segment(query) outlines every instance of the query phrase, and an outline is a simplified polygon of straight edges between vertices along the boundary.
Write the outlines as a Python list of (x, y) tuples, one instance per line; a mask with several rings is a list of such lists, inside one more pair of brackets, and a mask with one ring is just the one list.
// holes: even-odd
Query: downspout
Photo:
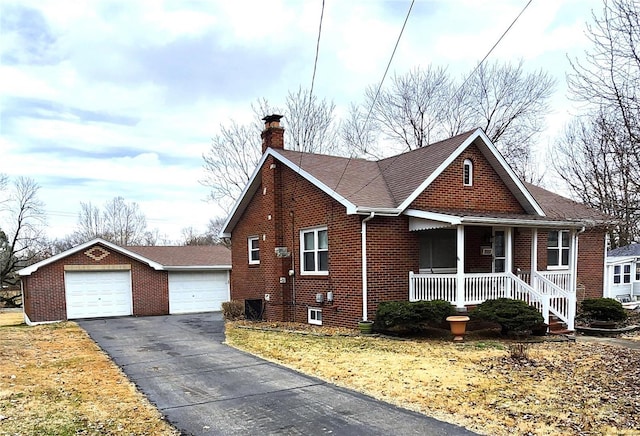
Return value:
[(362, 306), (363, 304), (362, 313), (362, 320), (366, 321), (368, 318), (367, 307), (368, 303), (367, 276), (367, 262), (366, 247), (367, 227), (366, 223), (375, 217), (375, 212), (371, 212), (369, 216), (363, 219), (361, 225), (362, 256)]

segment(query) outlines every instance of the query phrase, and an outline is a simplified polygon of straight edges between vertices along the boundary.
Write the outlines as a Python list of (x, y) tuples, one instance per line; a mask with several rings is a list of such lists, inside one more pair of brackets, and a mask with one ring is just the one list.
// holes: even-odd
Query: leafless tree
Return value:
[(334, 115), (335, 104), (321, 99), (301, 88), (294, 92), (289, 91), (283, 108), (271, 106), (268, 101), (261, 99), (252, 105), (255, 118), (253, 122), (244, 125), (232, 120), (229, 124), (221, 124), (219, 133), (213, 137), (210, 149), (203, 155), (205, 176), (201, 183), (211, 189), (209, 199), (227, 210), (231, 207), (252, 175), (261, 157), (261, 149), (260, 134), (263, 128), (262, 117), (274, 113), (284, 114), (285, 136), (286, 149), (317, 153), (336, 153), (337, 131)]
[(127, 203), (123, 197), (116, 197), (105, 203), (103, 210), (89, 202), (81, 202), (81, 208), (79, 213), (77, 226), (74, 232), (62, 240), (56, 242), (55, 247), (68, 248), (96, 238), (101, 238), (121, 246), (140, 245), (156, 245), (159, 237), (156, 231), (147, 230), (146, 218), (136, 202)]
[(554, 151), (553, 166), (578, 200), (597, 209), (614, 218), (616, 224), (609, 229), (610, 240), (613, 247), (626, 245), (640, 237), (640, 171), (637, 159), (627, 150), (628, 142), (621, 141), (623, 127), (612, 124), (608, 113), (602, 112), (598, 118), (592, 116), (575, 119), (566, 129), (563, 137)]
[(461, 126), (463, 131), (475, 125), (483, 128), (487, 135), (502, 153), (506, 160), (521, 178), (530, 181), (528, 168), (531, 158), (531, 148), (537, 136), (545, 127), (544, 120), (550, 110), (548, 102), (554, 90), (555, 82), (546, 72), (541, 71), (526, 73), (523, 69), (523, 61), (517, 64), (505, 63), (507, 64), (494, 63), (480, 66), (461, 91), (469, 96), (465, 102), (469, 116), (469, 124)]
[(452, 80), (445, 69), (431, 66), (425, 69), (417, 68), (403, 75), (394, 76), (389, 86), (384, 88), (377, 94), (377, 87), (368, 87), (363, 105), (351, 107), (348, 123), (343, 124), (341, 137), (357, 154), (378, 156), (386, 154), (370, 142), (376, 137), (369, 134), (367, 126), (357, 125), (367, 119), (367, 108), (372, 108), (368, 123), (372, 121), (388, 140), (401, 146), (401, 151), (415, 149), (477, 127), (482, 127), (516, 172), (525, 179), (530, 180), (531, 146), (544, 127), (544, 119), (549, 111), (549, 101), (555, 85), (554, 81), (546, 72), (525, 73), (522, 61), (516, 64), (502, 63), (483, 64), (461, 83)]
[(602, 16), (593, 14), (593, 24), (587, 24), (587, 35), (593, 44), (583, 60), (572, 59), (572, 73), (567, 77), (572, 99), (582, 103), (584, 113), (567, 128), (553, 161), (554, 169), (567, 184), (574, 196), (617, 219), (617, 225), (611, 228), (611, 242), (614, 247), (640, 240), (640, 3), (633, 0), (603, 0)]
[(225, 217), (215, 217), (217, 218), (210, 219), (205, 232), (200, 234), (194, 227), (188, 227), (182, 230), (183, 244), (186, 245), (223, 245), (230, 247), (228, 239), (219, 238), (219, 234), (220, 234), (225, 221)]
[[(1, 212), (4, 230), (0, 230), (0, 287), (15, 287), (19, 281), (16, 271), (42, 259), (46, 246), (46, 239), (44, 233), (44, 228), (46, 221), (43, 202), (38, 199), (39, 185), (32, 179), (25, 177), (18, 177), (13, 182), (10, 188), (5, 188), (6, 195), (2, 195), (2, 207)], [(8, 303), (10, 304), (14, 302), (12, 297)]]
[(134, 202), (126, 203), (123, 197), (116, 197), (105, 204), (104, 217), (105, 225), (111, 237), (112, 242), (122, 246), (142, 244), (145, 242), (146, 224), (146, 218), (140, 209), (138, 204)]

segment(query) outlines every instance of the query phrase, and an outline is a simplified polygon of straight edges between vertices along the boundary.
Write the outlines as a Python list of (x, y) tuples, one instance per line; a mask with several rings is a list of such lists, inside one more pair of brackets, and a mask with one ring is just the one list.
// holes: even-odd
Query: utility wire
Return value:
[[(474, 69), (467, 77), (452, 96), (449, 101), (454, 98), (457, 94), (482, 65), (497, 46), (529, 6), (533, 0), (529, 0), (528, 2), (514, 19), (508, 27)], [(363, 190), (384, 173), (384, 169), (380, 173), (375, 176), (358, 190), (348, 195), (348, 197), (351, 197)], [(393, 164), (402, 153), (395, 156), (390, 165), (387, 165), (385, 169), (392, 167)], [(340, 180), (336, 186), (337, 190)], [(344, 171), (340, 179), (341, 181)], [(345, 173), (346, 171), (346, 165), (345, 167)], [(372, 104), (371, 108), (373, 108)]]
[[(369, 109), (367, 116), (363, 125), (362, 130), (365, 131), (367, 125), (374, 107), (386, 77), (404, 31), (414, 5), (415, 1), (416, 0), (412, 0), (400, 32), (398, 36), (393, 50), (381, 80), (378, 86), (376, 93), (372, 102)], [(345, 174), (349, 164), (353, 156), (349, 156), (349, 158), (339, 179), (334, 190), (335, 191), (338, 187)]]

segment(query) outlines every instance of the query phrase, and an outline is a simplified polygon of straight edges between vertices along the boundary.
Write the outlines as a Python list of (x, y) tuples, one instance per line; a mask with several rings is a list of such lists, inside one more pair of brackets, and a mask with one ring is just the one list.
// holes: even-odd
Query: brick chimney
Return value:
[(262, 118), (265, 123), (265, 128), (261, 134), (262, 142), (262, 154), (270, 147), (274, 149), (284, 149), (284, 128), (280, 126), (280, 119), (284, 116), (274, 114)]

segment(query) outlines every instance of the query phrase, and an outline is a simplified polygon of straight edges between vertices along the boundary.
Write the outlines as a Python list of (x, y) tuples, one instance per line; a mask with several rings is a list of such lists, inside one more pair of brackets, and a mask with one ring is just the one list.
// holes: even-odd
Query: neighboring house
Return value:
[(95, 239), (18, 271), (21, 276), (25, 318), (28, 325), (69, 319), (133, 315), (140, 316), (213, 311), (221, 310), (221, 303), (230, 299), (229, 274), (231, 267), (231, 251), (223, 246), (150, 246), (122, 247), (101, 239)]
[(624, 303), (640, 301), (640, 244), (636, 243), (611, 250), (607, 253), (605, 277), (605, 289), (604, 296), (618, 299)]
[(279, 115), (264, 118), (263, 156), (223, 227), (222, 235), (232, 239), (231, 299), (244, 300), (247, 313), (270, 320), (290, 321), (337, 326), (354, 326), (359, 319), (372, 319), (379, 302), (391, 300), (418, 300), (445, 299), (460, 309), (497, 297), (520, 298), (540, 308), (546, 320), (553, 313), (573, 328), (576, 299), (602, 296), (607, 218), (593, 209), (519, 180), (481, 128), (413, 151), (377, 161), (344, 158), (285, 150)]

